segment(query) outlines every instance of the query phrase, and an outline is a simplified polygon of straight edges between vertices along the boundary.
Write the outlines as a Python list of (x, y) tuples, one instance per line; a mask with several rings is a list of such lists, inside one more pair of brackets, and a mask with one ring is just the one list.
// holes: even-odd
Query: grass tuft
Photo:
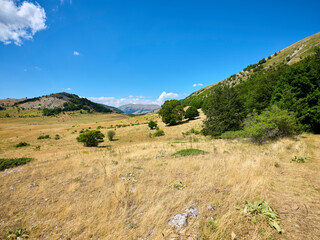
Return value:
[(186, 149), (180, 150), (173, 154), (172, 156), (186, 156), (203, 155), (205, 154), (208, 153), (202, 150), (190, 148), (191, 149)]

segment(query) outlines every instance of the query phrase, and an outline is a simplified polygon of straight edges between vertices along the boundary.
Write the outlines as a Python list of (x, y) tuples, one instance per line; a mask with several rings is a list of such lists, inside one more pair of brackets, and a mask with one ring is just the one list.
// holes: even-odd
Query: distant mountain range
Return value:
[(82, 98), (74, 94), (64, 92), (56, 93), (39, 97), (32, 98), (16, 99), (4, 99), (0, 100), (0, 103), (3, 108), (10, 107), (18, 107), (22, 109), (53, 109), (58, 108), (64, 111), (86, 110), (91, 111), (109, 113), (113, 112), (120, 113), (121, 111), (113, 107), (92, 102), (86, 98)]
[(139, 104), (128, 104), (126, 105), (125, 105), (118, 107), (122, 112), (127, 113), (138, 115), (143, 114), (149, 113), (159, 109), (160, 107), (159, 105), (153, 104), (145, 104), (147, 105)]
[(15, 99), (11, 98), (5, 99), (0, 99), (0, 110), (13, 107), (18, 107), (23, 110), (24, 109), (53, 109), (58, 108), (62, 111), (88, 110), (91, 111), (109, 113), (107, 112), (120, 113), (127, 113), (137, 115), (149, 113), (159, 109), (160, 107), (159, 105), (151, 104), (130, 104), (124, 105), (118, 108), (110, 106), (104, 104), (96, 103), (91, 101), (86, 98), (82, 98), (74, 94), (63, 92), (59, 92), (61, 93), (56, 93), (33, 98), (27, 98)]

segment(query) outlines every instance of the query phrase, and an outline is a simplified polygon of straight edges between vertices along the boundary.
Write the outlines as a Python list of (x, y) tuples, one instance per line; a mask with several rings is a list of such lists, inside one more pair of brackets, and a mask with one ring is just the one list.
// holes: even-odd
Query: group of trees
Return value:
[(194, 106), (190, 106), (185, 112), (180, 100), (167, 100), (161, 107), (159, 111), (159, 115), (162, 117), (162, 121), (166, 124), (170, 125), (174, 125), (179, 123), (185, 118), (191, 120), (195, 119), (195, 117), (199, 116), (199, 112)]
[(297, 131), (308, 131), (316, 133), (320, 133), (320, 48), (315, 48), (315, 54), (300, 61), (292, 65), (282, 64), (275, 68), (264, 69), (254, 74), (247, 80), (233, 87), (222, 83), (217, 85), (206, 99), (202, 105), (202, 109), (207, 117), (204, 123), (204, 134), (215, 136), (219, 136), (228, 131), (235, 131), (242, 130), (249, 136), (256, 138), (259, 142), (264, 140), (292, 134)]

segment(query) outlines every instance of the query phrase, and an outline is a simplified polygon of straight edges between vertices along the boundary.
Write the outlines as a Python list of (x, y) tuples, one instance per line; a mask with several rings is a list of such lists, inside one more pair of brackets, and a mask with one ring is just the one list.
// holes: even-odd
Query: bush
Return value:
[(15, 145), (16, 148), (27, 146), (29, 146), (31, 145), (25, 142), (21, 142)]
[(295, 134), (297, 129), (296, 120), (295, 116), (291, 114), (286, 110), (281, 110), (276, 106), (272, 106), (267, 110), (263, 111), (260, 115), (251, 115), (245, 122), (244, 131), (247, 136), (251, 138), (252, 141), (258, 143), (262, 143), (268, 140), (272, 140), (276, 139), (280, 137), (289, 136)]
[(43, 136), (40, 136), (36, 139), (40, 140), (45, 139), (50, 139), (50, 135), (42, 135)]
[(113, 141), (113, 139), (115, 135), (115, 131), (112, 130), (108, 131), (107, 135), (109, 140), (109, 141)]
[(55, 135), (55, 140), (59, 140), (60, 139), (60, 135), (58, 134)]
[(162, 106), (160, 110), (159, 109), (159, 114), (162, 118), (162, 121), (166, 124), (170, 125), (174, 125), (182, 121), (183, 118), (185, 113), (182, 105), (180, 101), (178, 100), (167, 100)]
[(198, 155), (202, 155), (208, 153), (202, 150), (190, 148), (191, 149), (185, 149), (178, 151), (171, 156), (183, 156)]
[(25, 164), (33, 160), (33, 158), (14, 158), (10, 159), (0, 158), (0, 171), (17, 166)]
[(244, 138), (246, 137), (246, 133), (242, 130), (237, 130), (239, 131), (229, 131), (225, 132), (222, 134), (221, 134), (220, 138), (225, 139), (229, 139)]
[(157, 127), (157, 123), (156, 122), (151, 120), (148, 124), (148, 125), (151, 130), (156, 128)]
[(188, 118), (190, 120), (194, 120), (195, 118), (195, 117), (199, 116), (199, 113), (196, 107), (192, 106), (191, 106), (186, 110), (185, 117), (186, 118)]
[(154, 134), (155, 137), (162, 136), (166, 135), (165, 134), (163, 130), (157, 130)]
[(104, 133), (103, 135), (100, 131), (94, 130), (80, 134), (77, 138), (78, 143), (79, 142), (83, 142), (84, 144), (84, 146), (91, 147), (98, 146), (99, 142), (103, 142)]

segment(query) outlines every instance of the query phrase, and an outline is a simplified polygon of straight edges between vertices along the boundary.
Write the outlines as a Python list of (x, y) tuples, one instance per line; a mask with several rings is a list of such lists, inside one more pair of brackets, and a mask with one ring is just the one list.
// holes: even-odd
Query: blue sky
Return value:
[(148, 1), (92, 0), (88, 1), (70, 0), (52, 0), (24, 1), (0, 0), (0, 98), (13, 98), (32, 97), (65, 91), (97, 101), (116, 106), (128, 103), (162, 103), (165, 99), (174, 98), (181, 99), (204, 86), (212, 84), (240, 71), (248, 65), (256, 62), (302, 39), (320, 31), (320, 1), (314, 0), (294, 1), (187, 1)]

